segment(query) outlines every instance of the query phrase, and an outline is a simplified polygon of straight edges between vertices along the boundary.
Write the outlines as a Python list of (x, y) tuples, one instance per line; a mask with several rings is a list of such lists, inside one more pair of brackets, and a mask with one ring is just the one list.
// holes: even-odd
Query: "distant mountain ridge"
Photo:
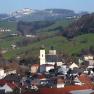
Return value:
[(8, 17), (10, 16), (7, 14), (0, 14), (0, 20), (1, 20)]
[[(2, 19), (0, 20), (13, 20), (20, 21), (18, 20), (23, 21), (38, 21), (53, 20), (57, 20), (66, 19), (75, 18), (80, 16), (81, 15), (76, 13), (72, 10), (64, 9), (50, 9), (38, 10), (34, 10), (27, 8), (23, 8), (25, 9), (18, 10), (14, 12), (10, 13), (11, 14), (7, 16), (9, 17), (5, 17)], [(81, 14), (82, 16), (82, 13)]]

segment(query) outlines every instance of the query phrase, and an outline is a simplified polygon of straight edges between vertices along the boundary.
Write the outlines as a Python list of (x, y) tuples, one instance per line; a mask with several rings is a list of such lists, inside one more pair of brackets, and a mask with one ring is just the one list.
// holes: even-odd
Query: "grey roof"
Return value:
[(61, 56), (55, 55), (46, 55), (46, 61), (49, 62), (61, 62), (63, 60)]
[(16, 74), (12, 74), (8, 75), (3, 79), (9, 81), (20, 82), (21, 78), (21, 76), (19, 76)]

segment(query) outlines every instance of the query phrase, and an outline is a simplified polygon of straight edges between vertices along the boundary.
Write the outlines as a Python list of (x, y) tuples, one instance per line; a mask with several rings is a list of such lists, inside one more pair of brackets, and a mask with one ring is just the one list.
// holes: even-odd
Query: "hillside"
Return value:
[[(19, 47), (19, 49), (23, 50), (23, 54), (25, 51), (23, 48), (26, 48), (26, 52), (27, 50), (28, 52), (27, 46), (31, 45), (32, 43), (32, 45), (36, 42), (38, 43), (39, 41), (49, 39), (47, 38), (55, 37), (57, 34), (58, 33), (64, 29), (62, 28), (68, 26), (71, 22), (71, 20), (61, 20), (63, 21), (58, 21), (50, 22), (50, 25), (49, 23), (48, 25), (49, 21), (43, 21), (28, 23), (27, 22), (23, 24), (22, 22), (21, 27), (19, 24), (16, 23), (18, 22), (2, 21), (0, 23), (0, 27), (3, 28), (7, 28), (11, 29), (11, 32), (4, 32), (0, 33), (0, 49), (3, 49), (9, 52), (11, 51), (9, 50), (12, 50), (11, 44), (12, 45), (17, 45), (17, 48), (16, 51)], [(39, 37), (37, 38), (36, 38), (32, 39), (34, 38), (29, 38), (29, 39), (24, 36), (11, 36), (9, 35), (13, 33), (17, 33), (21, 32), (18, 30), (17, 32), (18, 25), (19, 25), (20, 29), (22, 28), (24, 30), (22, 30), (20, 31), (24, 33), (27, 34), (32, 34), (33, 31), (35, 35), (36, 32), (36, 35)], [(10, 57), (10, 55), (8, 56), (7, 54), (6, 58), (11, 57), (9, 58), (13, 58), (16, 53), (13, 49), (12, 54), (13, 53)], [(27, 32), (28, 28), (26, 27), (30, 27), (31, 29), (31, 31), (29, 33)], [(27, 28), (27, 30), (25, 31), (22, 27), (26, 28), (25, 29)], [(31, 25), (28, 25), (29, 24)], [(27, 45), (24, 45), (25, 44)], [(23, 46), (20, 46), (21, 45)]]
[[(91, 21), (89, 21), (90, 20), (90, 18), (93, 18), (91, 16), (89, 16), (90, 17), (89, 20), (88, 19), (87, 20), (85, 20), (86, 19), (86, 16), (83, 16), (82, 18), (80, 18), (80, 20), (77, 20), (75, 21), (71, 19), (71, 20), (61, 20), (61, 21), (54, 21), (54, 22), (51, 22), (51, 24), (48, 25), (45, 20), (45, 24), (43, 24), (44, 23), (44, 21), (41, 22), (41, 24), (39, 24), (36, 22), (32, 23), (35, 24), (35, 26), (33, 25), (33, 30), (31, 30), (31, 33), (33, 31), (33, 32), (36, 32), (36, 33), (38, 36), (41, 36), (35, 39), (34, 41), (32, 38), (27, 38), (25, 36), (12, 36), (12, 37), (5, 37), (5, 38), (1, 38), (0, 41), (1, 44), (0, 44), (0, 48), (8, 51), (7, 52), (3, 54), (6, 59), (12, 59), (12, 58), (15, 58), (15, 57), (20, 56), (21, 58), (24, 58), (24, 57), (37, 56), (39, 55), (39, 49), (40, 49), (41, 45), (45, 45), (45, 47), (48, 52), (48, 50), (51, 46), (54, 46), (54, 47), (58, 52), (66, 53), (70, 55), (76, 54), (76, 55), (79, 54), (83, 49), (87, 49), (92, 47), (94, 48), (94, 45), (93, 42), (94, 42), (94, 35), (93, 32), (90, 31), (90, 32), (88, 32), (86, 33), (84, 32), (81, 34), (78, 33), (78, 31), (76, 31), (77, 32), (77, 35), (75, 35), (76, 37), (72, 37), (72, 39), (71, 40), (68, 40), (65, 35), (63, 37), (62, 34), (63, 32), (66, 32), (64, 31), (65, 30), (67, 29), (67, 26), (69, 28), (70, 26), (73, 26), (73, 23), (77, 23), (78, 22), (79, 24), (78, 24), (78, 29), (77, 30), (79, 30), (79, 32), (82, 32), (82, 31), (80, 31), (79, 27), (81, 26), (82, 23), (84, 24), (84, 27), (87, 27), (86, 25), (88, 25), (88, 28), (86, 28), (86, 30), (91, 30), (89, 28), (91, 28), (93, 25), (91, 23), (93, 23), (93, 20), (91, 19)], [(14, 22), (10, 22), (10, 24), (6, 24), (6, 23), (8, 23), (8, 22), (4, 22), (5, 24), (3, 25), (1, 24), (3, 26), (5, 27), (7, 26), (14, 29), (14, 30), (13, 30), (14, 32), (16, 31), (17, 27), (15, 28), (15, 27), (18, 24)], [(11, 45), (14, 44), (17, 46), (15, 49), (12, 49)], [(87, 23), (87, 20), (88, 20), (89, 23), (88, 24), (86, 24)], [(28, 24), (24, 24), (24, 25), (28, 26)], [(32, 25), (29, 26), (32, 27)], [(87, 18), (89, 17), (87, 16)], [(17, 31), (18, 33), (19, 31)], [(67, 34), (69, 34), (69, 32)], [(19, 45), (19, 43), (21, 44)], [(37, 26), (37, 29), (36, 26)], [(84, 18), (85, 17), (85, 19)], [(26, 23), (28, 23), (26, 22)], [(84, 19), (84, 20), (83, 20)], [(39, 22), (40, 23), (40, 22)], [(14, 24), (13, 24), (14, 23)], [(37, 24), (36, 23), (37, 23)], [(71, 24), (72, 23), (72, 24)], [(43, 25), (42, 24), (43, 24)], [(77, 25), (77, 24), (76, 24)], [(25, 26), (24, 26), (25, 27)], [(31, 28), (32, 29), (32, 28)], [(27, 31), (27, 30), (26, 30)], [(76, 33), (75, 33), (76, 34)], [(5, 34), (4, 34), (5, 35)], [(1, 36), (0, 37), (1, 37)]]
[(8, 28), (12, 30), (13, 31), (17, 30), (16, 29), (16, 22), (6, 21), (0, 21), (0, 28)]
[(39, 50), (41, 46), (41, 45), (45, 45), (46, 50), (50, 49), (51, 46), (55, 46), (53, 47), (59, 52), (61, 52), (66, 53), (70, 55), (75, 54), (79, 54), (83, 49), (87, 49), (91, 47), (94, 47), (94, 43), (93, 45), (94, 39), (94, 34), (84, 34), (86, 35), (82, 35), (72, 39), (73, 40), (69, 41), (64, 37), (60, 36), (55, 36), (57, 37), (50, 38), (40, 41), (30, 44), (27, 46), (22, 47), (18, 49), (12, 50), (11, 49), (5, 54), (3, 55), (8, 59), (13, 58), (17, 56), (25, 57), (24, 56), (26, 55), (24, 54), (28, 54), (25, 56), (32, 56), (37, 55), (38, 57), (39, 53)]
[(72, 38), (79, 35), (90, 33), (94, 33), (94, 13), (92, 14), (88, 14), (83, 16), (78, 20), (74, 22), (71, 24), (66, 28), (65, 29), (63, 33), (63, 35), (67, 37), (68, 38)]
[(72, 22), (74, 21), (71, 19), (70, 20), (66, 20), (56, 21), (37, 21), (27, 22), (19, 21), (17, 24), (17, 31), (21, 33), (22, 35), (31, 34), (40, 34), (41, 32), (42, 35), (47, 32), (56, 32), (57, 30), (57, 32), (61, 31), (62, 33), (64, 27), (65, 28), (66, 27)]

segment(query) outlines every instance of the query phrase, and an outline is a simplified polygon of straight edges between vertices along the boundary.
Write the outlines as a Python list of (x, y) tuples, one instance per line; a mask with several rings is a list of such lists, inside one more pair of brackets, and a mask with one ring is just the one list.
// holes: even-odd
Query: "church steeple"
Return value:
[(45, 52), (45, 48), (43, 44), (40, 49), (40, 65), (42, 65), (46, 63)]

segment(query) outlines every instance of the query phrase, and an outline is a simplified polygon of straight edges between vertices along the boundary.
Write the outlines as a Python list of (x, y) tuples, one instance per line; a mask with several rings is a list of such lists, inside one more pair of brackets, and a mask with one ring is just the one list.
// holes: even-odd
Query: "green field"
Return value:
[[(39, 54), (39, 50), (42, 44), (43, 45), (44, 45), (46, 50), (48, 51), (49, 50), (51, 46), (55, 46), (54, 47), (57, 51), (58, 52), (66, 53), (71, 55), (72, 54), (76, 54), (81, 53), (79, 52), (83, 49), (86, 49), (92, 46), (94, 47), (94, 34), (90, 33), (88, 34), (84, 34), (77, 37), (74, 37), (71, 41), (67, 40), (64, 36), (56, 35), (56, 31), (57, 33), (58, 31), (59, 30), (55, 31), (54, 30), (55, 28), (60, 27), (64, 28), (64, 27), (68, 26), (71, 22), (71, 19), (70, 21), (66, 20), (64, 21), (60, 21), (54, 22), (56, 23), (48, 27), (42, 28), (38, 30), (37, 29), (37, 34), (42, 36), (46, 36), (48, 37), (52, 35), (55, 35), (55, 36), (41, 40), (42, 41), (38, 41), (28, 44), (27, 46), (19, 47), (17, 47), (14, 51), (11, 47), (11, 44), (16, 44), (16, 43), (21, 41), (26, 37), (21, 36), (9, 37), (1, 38), (1, 37), (7, 35), (4, 33), (5, 34), (0, 34), (0, 47), (2, 49), (8, 50), (8, 52), (4, 54), (4, 56), (6, 59), (10, 59), (14, 58), (18, 56), (24, 57), (27, 56), (31, 56), (35, 55), (38, 56)], [(12, 34), (14, 32), (16, 32), (16, 24), (17, 26), (16, 22), (9, 22), (3, 21), (5, 22), (0, 22), (0, 27), (4, 28), (8, 28), (12, 30)]]
[[(55, 46), (53, 47), (59, 52), (63, 52), (71, 55), (72, 54), (77, 54), (83, 49), (90, 48), (88, 47), (94, 46), (94, 34), (84, 34), (86, 35), (82, 35), (72, 39), (73, 40), (69, 41), (65, 38), (62, 36), (58, 36), (51, 38), (46, 39), (39, 42), (36, 42), (29, 45), (25, 47), (22, 47), (18, 49), (14, 50), (9, 50), (4, 56), (8, 59), (13, 58), (19, 55), (20, 56), (22, 55), (26, 52), (28, 52), (29, 55), (37, 55), (39, 54), (39, 50), (42, 44), (43, 45), (44, 45), (46, 50), (48, 51), (48, 48), (49, 50), (51, 46)], [(82, 42), (85, 41), (85, 43)]]

